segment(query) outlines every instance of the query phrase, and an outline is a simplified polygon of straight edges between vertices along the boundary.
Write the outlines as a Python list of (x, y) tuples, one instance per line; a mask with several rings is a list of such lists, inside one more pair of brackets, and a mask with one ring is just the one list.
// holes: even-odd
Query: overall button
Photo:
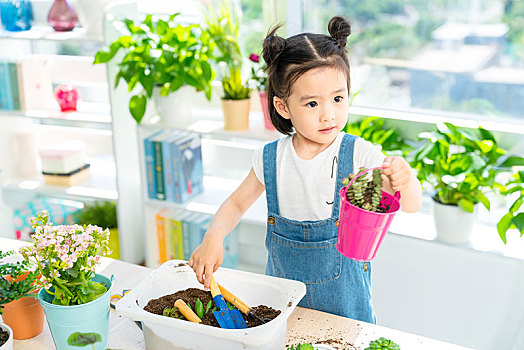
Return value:
[(368, 262), (365, 262), (363, 265), (363, 271), (366, 271), (364, 272), (368, 271), (369, 266)]
[(275, 218), (270, 216), (268, 219), (268, 223), (272, 225), (275, 224)]
[(335, 225), (337, 228), (339, 225), (339, 220), (336, 220)]

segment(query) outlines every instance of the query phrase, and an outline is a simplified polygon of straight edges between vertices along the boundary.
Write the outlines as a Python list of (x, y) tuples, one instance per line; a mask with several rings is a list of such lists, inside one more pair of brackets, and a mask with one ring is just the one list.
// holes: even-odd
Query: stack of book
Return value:
[(203, 172), (201, 148), (201, 139), (199, 134), (184, 131), (168, 130), (160, 130), (145, 138), (144, 142), (147, 188), (148, 197), (154, 199), (182, 203), (203, 192)]
[[(208, 214), (192, 212), (181, 209), (170, 209), (165, 208), (156, 213), (155, 217), (160, 264), (168, 260), (176, 259), (189, 260), (193, 251), (202, 241), (211, 221), (212, 216)], [(236, 229), (225, 237), (223, 248), (223, 267), (236, 268), (238, 264), (238, 234)]]
[(84, 181), (89, 178), (89, 169), (90, 165), (86, 163), (86, 144), (80, 141), (72, 140), (63, 143), (46, 147), (39, 150), (39, 154), (42, 162), (42, 173), (46, 184), (54, 185), (71, 186)]
[(18, 60), (8, 59), (0, 59), (0, 110), (16, 111), (39, 110), (48, 110), (52, 104), (53, 98), (50, 68), (48, 62), (37, 58), (26, 58)]

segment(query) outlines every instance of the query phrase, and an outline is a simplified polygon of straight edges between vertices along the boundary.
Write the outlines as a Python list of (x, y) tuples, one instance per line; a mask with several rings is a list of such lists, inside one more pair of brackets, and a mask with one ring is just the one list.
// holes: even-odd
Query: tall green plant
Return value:
[[(197, 24), (187, 25), (177, 24), (176, 18), (180, 13), (172, 14), (167, 20), (160, 19), (154, 23), (151, 15), (147, 15), (143, 21), (122, 20), (128, 33), (121, 36), (107, 48), (96, 53), (94, 64), (106, 63), (112, 60), (119, 51), (123, 51), (125, 55), (118, 63), (119, 70), (115, 79), (115, 89), (122, 79), (127, 83), (129, 92), (134, 92), (129, 101), (129, 110), (136, 122), (140, 123), (146, 111), (147, 100), (152, 97), (154, 87), (158, 85), (162, 96), (166, 96), (185, 85), (192, 86), (198, 91), (204, 91), (207, 99), (211, 99), (211, 83), (215, 75), (209, 62), (214, 59), (213, 53), (215, 45), (208, 31), (204, 30)], [(137, 86), (142, 87), (138, 91), (133, 91)]]
[(474, 204), (481, 202), (489, 211), (490, 207), (490, 200), (486, 197), (487, 193), (497, 191), (505, 187), (496, 178), (498, 174), (511, 171), (511, 166), (520, 164), (524, 165), (524, 159), (520, 157), (509, 157), (503, 149), (499, 148), (493, 135), (488, 131), (482, 128), (471, 130), (457, 127), (449, 123), (438, 125), (438, 130), (431, 132), (426, 132), (419, 135), (422, 141), (421, 145), (410, 154), (412, 167), (418, 171), (418, 179), (431, 185), (435, 191), (434, 199), (443, 204), (457, 205), (467, 212), (473, 212)]
[(97, 201), (91, 204), (88, 204), (80, 211), (75, 215), (75, 219), (78, 225), (95, 225), (104, 228), (108, 228), (110, 229), (118, 227), (117, 222), (117, 211), (115, 202), (107, 201)]
[(223, 98), (236, 100), (248, 98), (250, 91), (248, 87), (248, 82), (242, 82), (241, 78), (242, 58), (241, 50), (239, 44), (239, 32), (240, 12), (239, 8), (228, 0), (222, 0), (209, 4), (204, 10), (206, 25), (205, 29), (216, 46), (215, 55), (218, 66), (226, 66), (221, 70), (220, 77), (223, 88)]

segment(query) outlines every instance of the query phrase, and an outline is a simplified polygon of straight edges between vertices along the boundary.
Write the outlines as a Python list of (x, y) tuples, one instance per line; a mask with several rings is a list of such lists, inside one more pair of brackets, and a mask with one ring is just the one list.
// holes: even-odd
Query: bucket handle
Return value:
[[(360, 176), (369, 171), (379, 169), (384, 169), (386, 168), (382, 166), (380, 167), (375, 167), (367, 169), (363, 171), (362, 171), (355, 176), (351, 180), (346, 187), (347, 188), (349, 188), (356, 179)], [(394, 195), (394, 196), (397, 200), (400, 199), (400, 191), (396, 191)]]

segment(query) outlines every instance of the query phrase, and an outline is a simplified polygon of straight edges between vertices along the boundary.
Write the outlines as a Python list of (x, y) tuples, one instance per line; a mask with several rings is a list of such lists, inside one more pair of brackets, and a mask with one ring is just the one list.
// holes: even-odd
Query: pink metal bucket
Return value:
[(348, 201), (346, 195), (347, 188), (351, 185), (356, 178), (368, 171), (375, 169), (383, 169), (383, 167), (378, 167), (365, 170), (353, 178), (347, 186), (340, 189), (340, 210), (338, 232), (338, 237), (336, 247), (339, 252), (348, 258), (359, 261), (368, 261), (374, 258), (379, 247), (389, 228), (395, 214), (400, 208), (400, 192), (396, 192), (394, 196), (383, 191), (381, 204), (389, 210), (385, 213), (380, 213), (368, 211), (355, 206)]

